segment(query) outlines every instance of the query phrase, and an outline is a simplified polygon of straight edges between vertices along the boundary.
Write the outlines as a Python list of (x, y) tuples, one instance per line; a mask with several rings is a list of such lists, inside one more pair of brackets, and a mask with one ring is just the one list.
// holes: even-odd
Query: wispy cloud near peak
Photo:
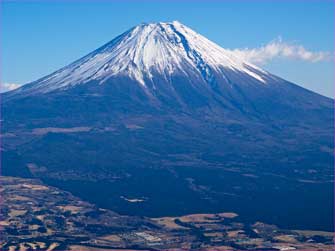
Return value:
[(21, 86), (20, 84), (14, 83), (0, 83), (0, 93), (6, 92), (12, 90), (13, 90)]
[(330, 52), (320, 51), (314, 52), (307, 50), (304, 46), (293, 43), (284, 42), (281, 37), (276, 39), (261, 47), (249, 49), (249, 48), (240, 49), (236, 49), (232, 50), (237, 56), (242, 58), (254, 64), (263, 65), (276, 58), (285, 58), (294, 59), (316, 63), (314, 62), (328, 61), (332, 60), (332, 55)]

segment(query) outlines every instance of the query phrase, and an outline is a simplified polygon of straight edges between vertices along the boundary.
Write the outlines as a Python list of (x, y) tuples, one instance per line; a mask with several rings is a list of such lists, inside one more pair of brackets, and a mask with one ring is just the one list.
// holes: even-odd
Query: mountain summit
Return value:
[[(1, 94), (2, 108), (2, 170), (4, 175), (36, 177), (41, 178), (47, 183), (66, 189), (104, 208), (109, 208), (121, 213), (137, 215), (160, 216), (229, 211), (244, 215), (255, 222), (260, 220), (281, 224), (291, 215), (290, 227), (317, 229), (322, 226), (332, 230), (332, 206), (333, 148), (333, 100), (300, 87), (242, 60), (179, 22), (142, 24), (131, 29), (84, 57), (49, 75), (13, 91)], [(142, 203), (130, 203), (121, 198), (141, 198)], [(306, 212), (305, 207), (308, 203), (314, 209)]]
[(121, 76), (127, 76), (136, 81), (144, 87), (148, 85), (154, 85), (154, 76), (168, 80), (174, 75), (182, 75), (188, 78), (193, 78), (197, 77), (210, 84), (223, 78), (227, 78), (226, 70), (228, 71), (246, 75), (261, 83), (265, 84), (270, 77), (265, 71), (249, 63), (242, 61), (231, 52), (224, 49), (177, 21), (173, 22), (165, 22), (142, 24), (132, 28), (98, 49), (84, 57), (61, 69), (15, 92), (16, 93), (45, 93), (57, 90), (69, 88), (79, 84), (83, 84), (93, 80), (97, 80), (102, 84), (112, 77)]

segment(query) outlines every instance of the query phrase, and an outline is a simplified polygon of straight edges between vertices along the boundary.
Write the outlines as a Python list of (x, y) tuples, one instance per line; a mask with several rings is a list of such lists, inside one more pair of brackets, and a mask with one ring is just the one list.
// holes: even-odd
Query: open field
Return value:
[(297, 230), (292, 231), (278, 228), (277, 226), (259, 222), (252, 224), (241, 222), (238, 215), (232, 212), (226, 212), (210, 214), (194, 214), (172, 217), (151, 218), (120, 215), (107, 209), (99, 208), (74, 196), (69, 193), (44, 184), (40, 181), (35, 179), (26, 179), (7, 177), (0, 177), (2, 196), (4, 203), (1, 212), (2, 218), (0, 222), (2, 233), (2, 240), (0, 244), (1, 251), (59, 250), (94, 251), (105, 250), (109, 251), (124, 250), (176, 250), (180, 249), (213, 250), (269, 249), (276, 250), (291, 250), (295, 249), (302, 250), (331, 250), (334, 243), (333, 239), (334, 233), (317, 231)]

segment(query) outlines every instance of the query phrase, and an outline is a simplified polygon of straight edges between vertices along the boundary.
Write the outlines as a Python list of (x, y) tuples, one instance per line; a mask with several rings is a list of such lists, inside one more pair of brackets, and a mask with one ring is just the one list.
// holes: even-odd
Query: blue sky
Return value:
[(190, 27), (225, 48), (238, 50), (244, 56), (251, 60), (259, 60), (256, 64), (273, 73), (307, 88), (333, 98), (334, 90), (334, 65), (333, 61), (334, 47), (334, 2), (325, 0), (301, 0), (243, 1), (203, 1), (197, 0), (171, 1), (122, 1), (111, 1), (2, 1), (1, 6), (1, 82), (9, 86), (26, 83), (37, 79), (62, 67), (95, 49), (131, 27), (143, 22), (170, 21), (177, 20)]

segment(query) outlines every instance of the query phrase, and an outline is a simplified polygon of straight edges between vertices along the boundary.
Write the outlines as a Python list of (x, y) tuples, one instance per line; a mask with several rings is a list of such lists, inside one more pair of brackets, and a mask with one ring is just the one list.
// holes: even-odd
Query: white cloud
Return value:
[(6, 92), (12, 90), (13, 90), (21, 86), (20, 84), (14, 83), (0, 83), (0, 93)]
[(293, 43), (289, 43), (285, 42), (280, 38), (274, 40), (263, 46), (258, 48), (248, 49), (250, 48), (240, 49), (236, 49), (232, 50), (237, 56), (242, 58), (247, 61), (256, 64), (263, 65), (272, 60), (276, 58), (285, 58), (294, 59), (316, 63), (314, 62), (328, 61), (332, 60), (332, 56), (330, 52), (321, 51), (315, 52), (310, 51), (306, 49), (301, 45), (298, 45)]

